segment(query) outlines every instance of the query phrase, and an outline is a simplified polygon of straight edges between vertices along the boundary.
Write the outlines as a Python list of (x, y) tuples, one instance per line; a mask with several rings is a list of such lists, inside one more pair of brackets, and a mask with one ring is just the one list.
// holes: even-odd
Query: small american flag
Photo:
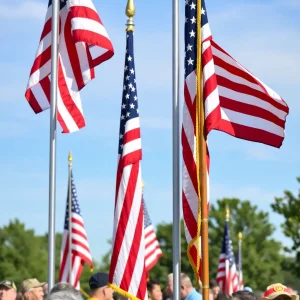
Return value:
[[(218, 130), (223, 131), (235, 137), (251, 141), (259, 142), (279, 148), (282, 144), (285, 135), (284, 131), (286, 118), (289, 111), (288, 106), (278, 94), (259, 80), (227, 53), (213, 40), (208, 21), (206, 8), (204, 0), (185, 0), (185, 72), (182, 141), (183, 167), (183, 188), (182, 199), (185, 233), (188, 245), (188, 256), (195, 273), (201, 276), (199, 260), (201, 256), (199, 234), (197, 230), (200, 226), (199, 209), (200, 205), (198, 192), (199, 184), (197, 177), (196, 146), (199, 142), (196, 137), (196, 103), (199, 92), (197, 88), (197, 23), (197, 10), (199, 7), (201, 14), (201, 40), (203, 77), (203, 99), (205, 106), (205, 121), (206, 135), (212, 130)], [(207, 157), (207, 165), (209, 173), (209, 157)]]
[(145, 202), (144, 197), (143, 200), (144, 221), (145, 243), (145, 264), (147, 275), (149, 272), (155, 265), (158, 261), (161, 256), (162, 256), (162, 252), (158, 241), (156, 235), (154, 228), (151, 222)]
[[(82, 109), (79, 91), (91, 80), (95, 77), (94, 67), (114, 56), (113, 47), (106, 31), (91, 0), (60, 0), (60, 13), (59, 17), (60, 27), (59, 37), (58, 78), (57, 111), (57, 118), (62, 128), (64, 133), (73, 132), (85, 126), (85, 122)], [(39, 113), (50, 108), (50, 90), (51, 68), (51, 46), (52, 0), (50, 0), (48, 6), (45, 22), (36, 56), (31, 70), (28, 85), (26, 91), (25, 96), (35, 113)]]
[(238, 282), (238, 277), (232, 245), (230, 234), (229, 225), (228, 219), (225, 224), (223, 241), (222, 246), (217, 274), (217, 281), (223, 291), (228, 295), (230, 295), (234, 292), (239, 291)]
[(78, 289), (80, 288), (80, 284), (79, 280), (85, 263), (87, 263), (92, 268), (93, 264), (86, 233), (82, 216), (77, 197), (76, 189), (73, 178), (73, 175), (71, 175), (71, 190), (72, 196), (71, 200), (72, 206), (72, 213), (71, 217), (72, 231), (71, 230), (72, 238), (71, 244), (72, 254), (72, 277), (71, 275), (72, 282), (70, 282), (69, 274), (70, 270), (69, 242), (69, 207), (68, 203), (69, 195), (69, 187), (68, 189), (68, 193), (66, 210), (64, 226), (64, 231), (62, 239), (61, 258), (59, 277), (59, 282), (67, 282), (71, 283), (74, 287)]
[(119, 158), (117, 170), (115, 206), (113, 239), (112, 243), (113, 247), (110, 267), (109, 280), (110, 285), (115, 291), (120, 292), (128, 298), (135, 299), (147, 299), (146, 281), (145, 258), (144, 218), (142, 200), (142, 190), (141, 167), (140, 163), (142, 155), (139, 114), (138, 107), (138, 100), (136, 86), (133, 44), (133, 30), (127, 30), (127, 42), (125, 60), (123, 91), (121, 109), (119, 139), (119, 145), (118, 150)]

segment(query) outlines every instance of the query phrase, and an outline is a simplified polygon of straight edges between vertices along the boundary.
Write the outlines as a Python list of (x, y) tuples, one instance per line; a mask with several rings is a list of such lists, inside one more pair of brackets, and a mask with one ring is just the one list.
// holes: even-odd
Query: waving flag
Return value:
[[(113, 47), (107, 33), (91, 0), (85, 0), (81, 1), (77, 0), (60, 0), (60, 13), (59, 18), (60, 26), (59, 39), (58, 76), (57, 117), (64, 133), (73, 132), (85, 126), (85, 122), (82, 109), (79, 91), (91, 80), (95, 77), (95, 67), (113, 56)], [(52, 4), (52, 0), (50, 0), (48, 6), (45, 22), (36, 56), (31, 70), (28, 85), (26, 91), (25, 96), (35, 113), (39, 113), (50, 108), (50, 88), (51, 66), (51, 42)]]
[[(69, 225), (69, 195), (68, 193), (65, 218), (64, 225), (64, 230), (62, 240), (61, 256), (61, 260), (59, 276), (59, 282), (68, 282), (72, 284), (75, 288), (80, 289), (80, 284), (79, 280), (85, 263), (89, 264), (92, 269), (93, 264), (83, 220), (77, 197), (76, 189), (73, 178), (73, 175), (71, 175), (71, 201), (72, 205), (71, 212), (72, 210), (71, 221), (72, 227), (70, 232)], [(71, 256), (72, 268), (70, 268), (69, 236), (71, 233)], [(71, 283), (70, 281), (70, 270), (72, 270)]]
[(146, 271), (148, 274), (150, 270), (155, 266), (159, 259), (162, 255), (162, 252), (158, 241), (156, 235), (154, 228), (151, 222), (150, 218), (145, 202), (144, 197), (143, 199), (144, 223), (145, 239), (145, 265)]
[(224, 293), (230, 295), (234, 292), (239, 291), (238, 278), (234, 255), (232, 247), (232, 243), (230, 235), (229, 224), (229, 217), (225, 224), (223, 240), (222, 247), (217, 274), (217, 281)]
[[(196, 146), (199, 142), (196, 135), (196, 104), (198, 92), (196, 87), (197, 79), (197, 29), (198, 25), (197, 10), (201, 4), (201, 32), (202, 40), (199, 49), (202, 49), (203, 89), (202, 93), (205, 109), (205, 121), (206, 135), (212, 130), (220, 130), (238, 138), (261, 143), (280, 148), (284, 138), (285, 123), (289, 108), (282, 98), (274, 91), (263, 83), (240, 64), (213, 40), (210, 29), (204, 0), (185, 0), (185, 73), (182, 142), (183, 164), (183, 191), (182, 196), (184, 221), (186, 238), (188, 243), (188, 256), (195, 273), (201, 276), (199, 260), (201, 256), (200, 250), (199, 228), (201, 221), (199, 207), (201, 207), (198, 193), (199, 185), (197, 177)], [(209, 158), (206, 164), (209, 171)]]
[(127, 43), (125, 59), (123, 94), (121, 109), (119, 140), (119, 146), (118, 150), (119, 158), (117, 172), (114, 221), (113, 246), (109, 277), (110, 286), (116, 291), (130, 299), (147, 299), (146, 280), (145, 257), (144, 216), (142, 201), (142, 189), (141, 168), (140, 163), (142, 155), (139, 113), (136, 86), (134, 57), (133, 46), (133, 30), (127, 30)]

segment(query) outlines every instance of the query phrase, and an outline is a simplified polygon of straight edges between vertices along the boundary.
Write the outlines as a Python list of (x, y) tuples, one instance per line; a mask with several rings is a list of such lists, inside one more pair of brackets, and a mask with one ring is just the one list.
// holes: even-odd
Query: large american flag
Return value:
[[(73, 132), (85, 126), (85, 122), (82, 109), (81, 100), (79, 92), (87, 83), (95, 77), (94, 67), (107, 60), (113, 56), (113, 47), (107, 33), (91, 0), (60, 0), (60, 11), (59, 20), (60, 24), (59, 39), (58, 80), (57, 109), (57, 117), (64, 133)], [(51, 51), (51, 42), (52, 4), (52, 0), (50, 0), (48, 6), (44, 27), (42, 32), (39, 45), (31, 71), (25, 96), (35, 113), (39, 113), (50, 108)]]
[[(276, 147), (280, 147), (284, 138), (285, 123), (289, 108), (282, 98), (248, 71), (218, 45), (212, 38), (204, 0), (185, 0), (185, 73), (183, 119), (182, 138), (183, 166), (183, 190), (182, 199), (186, 238), (188, 243), (188, 255), (195, 272), (201, 274), (198, 263), (200, 255), (198, 248), (200, 243), (197, 229), (200, 225), (199, 212), (199, 201), (198, 192), (199, 184), (197, 178), (196, 153), (196, 146), (198, 142), (196, 138), (196, 102), (197, 94), (196, 86), (197, 78), (196, 74), (197, 58), (197, 8), (201, 9), (201, 19), (203, 86), (203, 100), (205, 104), (205, 126), (207, 135), (212, 129), (223, 131), (239, 138), (262, 143)], [(209, 159), (207, 163), (209, 169)]]
[(71, 283), (69, 277), (70, 269), (69, 241), (69, 236), (70, 232), (69, 227), (69, 187), (68, 189), (68, 193), (64, 226), (64, 231), (62, 239), (61, 258), (59, 277), (59, 282), (68, 282), (72, 284), (75, 288), (80, 289), (80, 284), (79, 280), (85, 263), (89, 264), (92, 269), (93, 264), (86, 233), (82, 216), (78, 201), (77, 196), (76, 188), (74, 182), (73, 176), (71, 173), (71, 201), (72, 205), (71, 209), (72, 213), (71, 218), (72, 229), (71, 232), (72, 270)]
[(162, 255), (162, 252), (155, 232), (154, 227), (151, 222), (150, 218), (145, 202), (144, 197), (142, 201), (143, 203), (144, 219), (144, 223), (145, 245), (145, 266), (147, 274), (148, 274), (151, 269), (155, 266), (159, 259)]
[(120, 292), (127, 297), (133, 299), (147, 299), (146, 282), (145, 257), (144, 216), (143, 212), (142, 197), (141, 161), (142, 157), (138, 100), (136, 86), (133, 44), (133, 30), (127, 30), (127, 42), (125, 60), (123, 92), (121, 107), (119, 142), (119, 146), (118, 150), (119, 158), (117, 170), (115, 206), (114, 218), (113, 247), (109, 276), (109, 282), (111, 287), (115, 290)]
[(217, 274), (217, 281), (224, 293), (230, 295), (234, 292), (239, 291), (238, 281), (238, 277), (232, 245), (230, 234), (229, 225), (228, 219), (225, 224), (223, 241), (222, 246)]

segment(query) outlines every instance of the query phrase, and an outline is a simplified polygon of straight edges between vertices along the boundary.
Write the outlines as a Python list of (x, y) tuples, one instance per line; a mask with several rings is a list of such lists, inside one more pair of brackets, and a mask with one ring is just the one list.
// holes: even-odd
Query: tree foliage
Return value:
[(279, 282), (283, 282), (284, 279), (281, 270), (281, 263), (283, 258), (280, 252), (282, 247), (280, 242), (276, 241), (271, 237), (276, 228), (269, 222), (269, 216), (267, 212), (259, 211), (257, 206), (253, 205), (248, 201), (242, 201), (235, 198), (231, 199), (226, 198), (217, 201), (216, 205), (211, 205), (210, 216), (209, 234), (210, 246), (210, 267), (212, 279), (215, 278), (218, 264), (218, 257), (220, 253), (225, 221), (226, 209), (227, 205), (230, 210), (230, 230), (234, 253), (237, 253), (238, 247), (238, 233), (243, 232), (242, 251), (243, 275), (245, 285), (251, 287), (255, 290), (264, 290), (270, 283)]
[[(281, 271), (281, 265), (283, 258), (280, 253), (281, 247), (281, 243), (274, 240), (271, 237), (275, 229), (273, 225), (269, 222), (268, 213), (260, 211), (248, 201), (241, 201), (238, 199), (223, 199), (217, 201), (216, 205), (211, 205), (210, 213), (209, 236), (209, 240), (210, 246), (209, 250), (210, 260), (210, 278), (215, 280), (219, 259), (224, 229), (226, 205), (229, 205), (231, 214), (230, 223), (231, 236), (235, 253), (237, 252), (238, 233), (243, 232), (243, 272), (245, 284), (252, 287), (255, 290), (263, 290), (271, 283), (278, 282), (282, 282), (284, 276)], [(157, 237), (159, 241), (163, 252), (163, 256), (155, 267), (150, 271), (150, 277), (160, 281), (164, 285), (167, 279), (167, 275), (172, 272), (172, 224), (163, 223), (158, 225), (157, 230)], [(194, 276), (186, 254), (187, 246), (183, 228), (183, 222), (181, 222), (181, 271), (189, 275), (194, 281)]]
[[(293, 245), (291, 249), (285, 247), (285, 251), (292, 253), (296, 252), (296, 258), (292, 264), (292, 269), (295, 274), (300, 278), (300, 189), (297, 196), (293, 195), (293, 193), (289, 191), (284, 191), (284, 197), (276, 197), (274, 202), (271, 206), (274, 211), (284, 217), (284, 221), (281, 226), (285, 235), (292, 240)], [(300, 177), (296, 179), (300, 184)]]
[[(15, 281), (17, 288), (23, 280), (30, 278), (36, 278), (40, 281), (47, 281), (48, 259), (48, 238), (47, 234), (43, 235), (36, 235), (33, 229), (25, 229), (25, 225), (18, 220), (10, 221), (8, 225), (0, 228), (0, 281), (5, 279)], [(58, 233), (56, 235), (56, 246), (55, 277), (57, 283), (60, 264), (60, 254), (62, 234)], [(89, 292), (88, 284), (91, 274), (89, 266), (86, 265), (81, 276), (81, 286), (85, 292)], [(96, 263), (94, 267), (94, 272), (100, 271), (101, 267)]]

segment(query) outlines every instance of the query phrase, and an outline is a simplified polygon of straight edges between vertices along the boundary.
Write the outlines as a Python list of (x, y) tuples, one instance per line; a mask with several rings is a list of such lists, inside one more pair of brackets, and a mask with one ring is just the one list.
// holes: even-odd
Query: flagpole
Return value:
[(181, 300), (180, 287), (180, 275), (181, 271), (180, 264), (180, 240), (181, 236), (180, 215), (180, 157), (180, 130), (179, 91), (179, 78), (180, 74), (179, 65), (179, 13), (180, 1), (178, 0), (173, 0), (173, 11), (172, 26), (173, 30), (172, 34), (173, 52), (172, 58), (173, 62), (173, 70), (172, 74), (173, 88), (173, 115), (172, 113), (173, 129), (173, 234), (173, 284), (173, 300)]
[(69, 182), (68, 187), (68, 209), (69, 221), (68, 225), (69, 229), (68, 241), (69, 257), (69, 283), (72, 284), (72, 178), (72, 163), (73, 159), (71, 151), (69, 152), (68, 161)]
[(53, 287), (55, 280), (55, 213), (56, 191), (56, 137), (57, 103), (57, 93), (58, 71), (58, 54), (59, 20), (60, 0), (52, 0), (52, 31), (51, 38), (52, 36), (51, 59), (51, 75), (50, 98), (50, 147), (49, 170), (49, 211), (48, 234), (48, 282), (49, 290)]
[(198, 153), (198, 159), (197, 163), (198, 169), (198, 175), (200, 186), (201, 217), (201, 241), (202, 275), (202, 292), (204, 300), (209, 300), (209, 256), (208, 233), (208, 201), (207, 197), (208, 193), (207, 180), (208, 173), (207, 166), (207, 147), (206, 143), (205, 120), (205, 111), (203, 97), (203, 90), (202, 92), (203, 85), (202, 62), (202, 47), (201, 24), (201, 0), (197, 0), (197, 98), (196, 100), (198, 120), (198, 130), (197, 134), (199, 138), (198, 145), (199, 152)]
[(239, 272), (238, 275), (238, 281), (239, 291), (241, 288), (241, 278), (242, 262), (242, 234), (240, 231), (238, 235), (239, 240), (238, 244), (239, 254), (238, 252), (239, 257), (238, 272)]

